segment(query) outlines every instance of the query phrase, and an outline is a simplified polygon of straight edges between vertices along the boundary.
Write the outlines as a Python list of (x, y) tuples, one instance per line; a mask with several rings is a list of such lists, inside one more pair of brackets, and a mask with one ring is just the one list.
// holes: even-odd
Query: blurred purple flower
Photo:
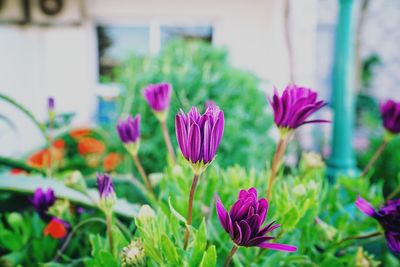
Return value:
[(54, 204), (56, 199), (55, 196), (53, 189), (49, 188), (45, 191), (41, 188), (37, 188), (34, 193), (33, 197), (31, 200), (32, 204), (34, 208), (38, 213), (41, 218), (46, 221), (50, 220), (52, 216), (51, 217), (48, 213), (49, 208)]
[(263, 198), (258, 199), (257, 189), (251, 188), (248, 190), (241, 190), (239, 194), (238, 199), (232, 206), (228, 214), (226, 210), (218, 196), (217, 197), (216, 206), (217, 214), (222, 226), (236, 245), (248, 247), (255, 246), (262, 248), (291, 252), (297, 251), (297, 247), (289, 245), (267, 242), (275, 238), (267, 235), (266, 234), (281, 226), (272, 222), (263, 227), (262, 226), (265, 222), (268, 209), (268, 201)]
[(380, 108), (381, 116), (383, 121), (383, 125), (386, 130), (393, 134), (397, 134), (400, 133), (400, 103), (392, 100), (388, 100), (387, 102), (381, 104)]
[(117, 125), (117, 130), (120, 138), (123, 143), (127, 144), (131, 143), (135, 143), (140, 137), (140, 122), (141, 118), (139, 114), (133, 118), (129, 115), (126, 119), (127, 120), (119, 120), (118, 124)]
[(55, 101), (53, 97), (49, 97), (48, 100), (48, 110), (54, 110), (55, 108)]
[(108, 174), (104, 173), (101, 174), (97, 173), (97, 185), (100, 196), (100, 198), (104, 198), (115, 197), (115, 194), (113, 185), (111, 177)]
[(305, 124), (311, 123), (330, 122), (325, 120), (312, 120), (306, 121), (311, 115), (326, 105), (327, 103), (322, 100), (317, 100), (317, 93), (310, 89), (293, 85), (288, 85), (285, 89), (281, 96), (279, 96), (276, 88), (272, 99), (268, 99), (273, 109), (274, 115), (274, 121), (278, 128), (295, 129)]
[(214, 158), (223, 135), (224, 127), (224, 113), (218, 108), (220, 107), (214, 105), (208, 107), (202, 116), (195, 107), (191, 108), (187, 115), (181, 110), (176, 116), (175, 120), (176, 126), (176, 133), (178, 144), (183, 155), (187, 160), (193, 164), (202, 164), (206, 165), (211, 162)]
[(383, 228), (385, 232), (385, 236), (389, 247), (392, 251), (396, 253), (400, 253), (400, 199), (388, 201), (386, 205), (377, 211), (374, 208), (371, 204), (362, 198), (358, 197), (355, 204), (360, 211), (369, 216), (375, 219), (380, 223)]
[(145, 89), (144, 92), (144, 96), (153, 111), (158, 112), (166, 111), (169, 108), (171, 95), (172, 86), (168, 83), (162, 82), (164, 83), (152, 84), (148, 85)]

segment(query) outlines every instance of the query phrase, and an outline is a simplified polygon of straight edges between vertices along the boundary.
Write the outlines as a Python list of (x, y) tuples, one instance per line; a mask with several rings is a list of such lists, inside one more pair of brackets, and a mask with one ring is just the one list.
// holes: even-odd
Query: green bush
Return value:
[(202, 111), (206, 100), (212, 100), (224, 111), (226, 120), (224, 136), (218, 154), (217, 160), (222, 167), (238, 164), (247, 168), (252, 167), (259, 169), (263, 167), (267, 159), (272, 152), (271, 141), (266, 134), (272, 122), (272, 118), (265, 112), (267, 105), (264, 93), (259, 89), (259, 81), (254, 75), (235, 68), (230, 65), (226, 51), (202, 42), (192, 42), (177, 40), (172, 42), (155, 57), (146, 57), (132, 56), (124, 62), (122, 66), (114, 70), (113, 81), (122, 85), (125, 89), (120, 98), (121, 115), (128, 113), (134, 114), (140, 113), (142, 117), (142, 144), (140, 152), (143, 163), (146, 169), (150, 171), (160, 171), (164, 167), (167, 154), (159, 125), (143, 97), (142, 91), (147, 84), (165, 81), (173, 84), (173, 92), (170, 113), (168, 121), (169, 130), (174, 146), (176, 146), (174, 115), (181, 109), (188, 111), (192, 105), (197, 106)]

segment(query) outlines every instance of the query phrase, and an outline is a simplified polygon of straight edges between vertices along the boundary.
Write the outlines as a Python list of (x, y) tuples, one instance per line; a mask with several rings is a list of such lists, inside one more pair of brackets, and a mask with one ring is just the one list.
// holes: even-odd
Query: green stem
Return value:
[(146, 187), (151, 194), (154, 195), (155, 195), (150, 182), (142, 165), (139, 159), (138, 155), (132, 155), (133, 160), (146, 186)]
[(98, 222), (106, 224), (106, 220), (105, 222), (104, 219), (100, 218), (89, 218), (77, 224), (67, 237), (62, 246), (57, 252), (57, 254), (53, 260), (51, 261), (55, 262), (58, 261), (58, 260), (62, 254), (68, 246), (71, 240), (72, 236), (76, 233), (78, 229), (85, 225), (89, 223)]
[(353, 236), (347, 237), (343, 239), (337, 243), (336, 244), (336, 245), (340, 245), (345, 242), (350, 240), (359, 239), (365, 239), (374, 237), (382, 235), (382, 233), (380, 232), (375, 232), (370, 234), (358, 236)]
[[(192, 210), (194, 197), (197, 184), (199, 179), (199, 175), (195, 173), (193, 179), (190, 192), (188, 204), (188, 214), (187, 225), (191, 225), (192, 221)], [(186, 249), (188, 244), (190, 234), (189, 229), (189, 227), (187, 227), (185, 232), (184, 241), (184, 249)]]
[(396, 196), (396, 195), (400, 193), (400, 186), (396, 189), (386, 197), (386, 201), (390, 200)]
[(175, 154), (171, 141), (170, 137), (166, 123), (166, 120), (162, 120), (164, 121), (160, 121), (163, 135), (166, 146), (174, 165), (176, 164), (176, 158)]
[(225, 264), (224, 262), (224, 267), (228, 267), (231, 261), (234, 254), (235, 254), (239, 247), (235, 244), (234, 244), (229, 254), (226, 259)]
[(114, 253), (114, 248), (112, 232), (112, 214), (111, 212), (107, 212), (106, 215), (107, 233), (108, 239), (109, 241), (110, 251), (113, 256), (115, 256)]
[(46, 142), (47, 142), (47, 135), (45, 130), (43, 126), (28, 109), (23, 106), (17, 102), (13, 99), (5, 95), (1, 94), (0, 95), (0, 99), (2, 99), (15, 107), (23, 113), (35, 124), (42, 134)]
[(288, 137), (281, 137), (277, 145), (273, 159), (271, 167), (271, 174), (269, 180), (268, 188), (267, 193), (267, 200), (269, 200), (271, 195), (272, 191), (273, 184), (276, 178), (277, 172), (280, 164), (284, 155), (284, 153), (286, 149)]
[(364, 169), (361, 175), (361, 177), (364, 177), (368, 172), (371, 166), (375, 163), (378, 158), (382, 153), (386, 147), (388, 143), (386, 140), (384, 140), (375, 152)]

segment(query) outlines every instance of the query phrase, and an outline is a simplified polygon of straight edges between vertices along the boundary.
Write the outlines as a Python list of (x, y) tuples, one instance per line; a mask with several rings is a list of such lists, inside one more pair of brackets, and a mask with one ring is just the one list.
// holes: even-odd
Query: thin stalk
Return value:
[(151, 193), (154, 195), (154, 193), (149, 180), (140, 161), (138, 155), (132, 155), (133, 160), (146, 186), (146, 187), (149, 191)]
[(109, 241), (110, 251), (113, 256), (115, 256), (114, 253), (113, 237), (112, 234), (112, 214), (111, 212), (107, 212), (106, 215), (107, 233), (108, 239)]
[[(198, 174), (194, 174), (189, 197), (188, 206), (188, 212), (187, 225), (191, 225), (192, 221), (192, 210), (194, 197), (197, 184), (199, 179), (199, 175)], [(189, 233), (189, 228), (187, 227), (185, 232), (184, 239), (184, 249), (186, 249), (188, 244), (190, 232)]]
[(386, 147), (388, 143), (385, 139), (375, 152), (364, 169), (361, 175), (361, 177), (364, 177), (368, 172), (370, 168), (376, 161)]
[(287, 146), (287, 141), (288, 137), (284, 137), (286, 138), (280, 138), (280, 139), (277, 145), (275, 153), (273, 159), (271, 169), (271, 176), (270, 176), (268, 188), (267, 193), (267, 199), (269, 199), (271, 195), (272, 191), (273, 184), (276, 178), (276, 175), (280, 164)]
[(175, 166), (176, 163), (176, 158), (175, 154), (171, 141), (169, 133), (167, 128), (166, 121), (167, 120), (164, 120), (160, 121), (160, 122), (164, 139), (166, 146), (168, 150), (169, 154), (171, 157)]
[(382, 235), (382, 233), (380, 232), (375, 232), (370, 234), (358, 236), (353, 236), (347, 237), (343, 239), (337, 243), (336, 244), (336, 245), (340, 245), (345, 242), (350, 240), (357, 239), (365, 239), (374, 237)]
[(386, 197), (385, 201), (391, 200), (393, 198), (398, 194), (400, 193), (400, 186), (396, 189)]
[(105, 222), (104, 219), (100, 218), (89, 218), (77, 224), (74, 228), (69, 234), (65, 240), (62, 246), (57, 252), (57, 254), (52, 261), (55, 262), (57, 262), (60, 257), (65, 250), (68, 246), (71, 240), (72, 236), (76, 233), (78, 229), (85, 225), (89, 223), (98, 222), (106, 224), (106, 220)]
[(231, 261), (234, 254), (235, 254), (239, 247), (235, 244), (234, 244), (230, 252), (225, 261), (224, 266), (224, 267), (228, 267)]

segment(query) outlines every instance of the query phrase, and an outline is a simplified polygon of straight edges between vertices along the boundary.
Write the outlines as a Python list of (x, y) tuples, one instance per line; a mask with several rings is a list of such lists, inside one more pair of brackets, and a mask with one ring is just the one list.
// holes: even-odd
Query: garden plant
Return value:
[[(215, 52), (205, 44), (191, 43), (184, 45), (178, 42), (171, 45), (156, 59), (129, 59), (127, 64), (141, 63), (148, 75), (141, 80), (134, 78), (121, 100), (121, 116), (114, 124), (105, 128), (84, 128), (56, 131), (57, 99), (48, 99), (48, 124), (39, 123), (29, 111), (7, 96), (0, 97), (27, 115), (40, 129), (47, 144), (22, 160), (0, 157), (3, 166), (0, 182), (1, 215), (0, 220), (0, 266), (91, 266), (95, 267), (136, 266), (399, 266), (400, 242), (400, 189), (394, 187), (389, 194), (384, 195), (382, 180), (371, 180), (373, 167), (386, 145), (396, 139), (400, 129), (400, 103), (390, 100), (381, 105), (382, 127), (385, 133), (381, 138), (383, 143), (360, 174), (355, 177), (342, 176), (328, 180), (325, 173), (326, 166), (321, 156), (312, 152), (302, 152), (299, 164), (294, 168), (285, 167), (285, 155), (288, 145), (296, 141), (294, 135), (298, 128), (331, 123), (323, 118), (312, 118), (328, 105), (314, 90), (293, 84), (275, 90), (271, 96), (258, 90), (256, 79), (230, 67), (223, 52)], [(192, 57), (204, 57), (200, 66), (194, 65), (195, 59), (177, 62), (181, 58), (172, 54), (196, 50)], [(266, 130), (271, 122), (265, 112), (268, 108), (273, 117), (273, 125), (280, 134), (275, 145)], [(130, 69), (125, 66), (117, 70), (115, 80), (129, 77)], [(245, 98), (238, 87), (248, 85), (249, 93), (255, 99)], [(221, 56), (217, 64), (206, 56)], [(178, 64), (174, 71), (165, 67)], [(150, 145), (152, 137), (161, 139)], [(197, 78), (197, 83), (190, 83), (190, 78)], [(260, 126), (264, 119), (266, 127)], [(130, 92), (138, 90), (140, 94)]]

